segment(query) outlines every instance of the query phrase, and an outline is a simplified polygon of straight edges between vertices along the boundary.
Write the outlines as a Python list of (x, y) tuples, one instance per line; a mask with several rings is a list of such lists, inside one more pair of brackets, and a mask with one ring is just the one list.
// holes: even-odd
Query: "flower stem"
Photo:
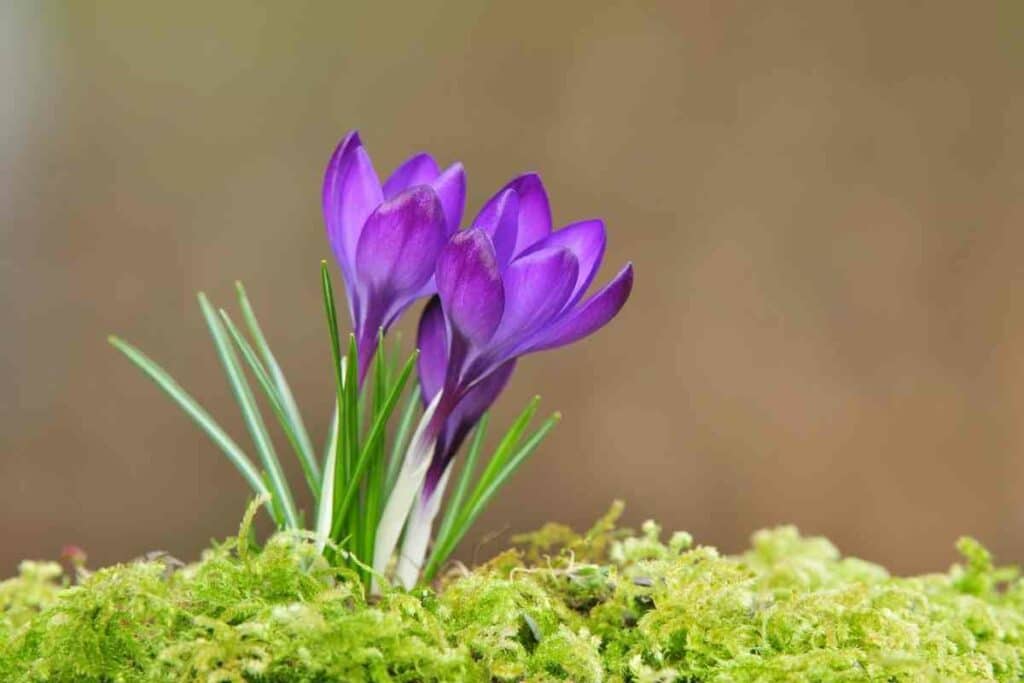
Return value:
[[(428, 405), (412, 438), (395, 482), (381, 516), (375, 539), (373, 568), (377, 575), (384, 575), (398, 542), (403, 527), (424, 481), (439, 434), (450, 410), (443, 390)], [(377, 587), (375, 578), (373, 587), (376, 593)]]
[(404, 538), (396, 569), (396, 577), (406, 589), (411, 589), (416, 585), (425, 561), (426, 553), (434, 521), (438, 513), (451, 469), (449, 465), (434, 489), (428, 494), (422, 489), (408, 519)]

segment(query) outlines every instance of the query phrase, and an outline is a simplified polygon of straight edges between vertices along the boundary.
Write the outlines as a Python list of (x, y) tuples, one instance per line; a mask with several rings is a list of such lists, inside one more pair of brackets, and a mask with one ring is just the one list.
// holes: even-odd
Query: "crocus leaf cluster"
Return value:
[[(465, 229), (461, 227), (466, 199), (466, 173), (459, 162), (442, 170), (432, 156), (420, 153), (408, 158), (382, 182), (358, 133), (351, 132), (338, 144), (326, 167), (321, 197), (326, 234), (344, 283), (351, 334), (343, 334), (330, 268), (323, 262), (320, 274), (335, 388), (335, 410), (321, 455), (316, 452), (292, 392), (241, 285), (237, 291), (243, 326), (200, 294), (200, 308), (252, 442), (255, 460), (163, 368), (123, 339), (110, 341), (162, 388), (201, 427), (244, 477), (281, 530), (310, 527), (318, 549), (335, 563), (349, 566), (369, 583), (393, 577), (409, 589), (423, 576), (434, 576), (499, 489), (527, 459), (558, 420), (557, 413), (530, 429), (538, 404), (534, 399), (505, 433), (489, 457), (484, 457), (485, 415), (509, 381), (520, 356), (573, 343), (602, 327), (619, 312), (632, 291), (633, 267), (627, 264), (605, 287), (586, 297), (604, 257), (606, 237), (602, 220), (586, 220), (554, 231), (548, 194), (536, 173), (517, 176), (489, 200)], [(306, 515), (287, 481), (271, 430), (261, 411), (260, 394), (300, 464), (314, 512)], [(407, 356), (388, 345), (388, 331), (419, 300), (426, 302), (419, 322), (416, 351)], [(442, 516), (443, 498), (457, 452), (474, 429), (477, 433)]]

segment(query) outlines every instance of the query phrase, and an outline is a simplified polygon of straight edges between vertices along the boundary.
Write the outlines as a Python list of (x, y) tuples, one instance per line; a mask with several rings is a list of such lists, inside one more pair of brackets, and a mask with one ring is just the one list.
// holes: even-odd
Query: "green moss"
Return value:
[(239, 535), (207, 551), (199, 562), (182, 568), (162, 558), (80, 573), (77, 586), (53, 563), (23, 563), (18, 577), (0, 583), (0, 681), (153, 681), (540, 681), (923, 681), (934, 680), (1019, 681), (1024, 679), (1024, 586), (1016, 569), (995, 567), (991, 556), (978, 542), (965, 538), (957, 544), (964, 561), (943, 574), (898, 578), (876, 565), (843, 556), (826, 539), (802, 537), (790, 526), (756, 533), (749, 552), (726, 557), (678, 532), (663, 542), (661, 528), (649, 521), (637, 535), (615, 529), (618, 506), (583, 535), (556, 524), (516, 539), (524, 549), (510, 551), (473, 570), (453, 570), (433, 589), (390, 593), (368, 600), (357, 576), (329, 565), (302, 534), (278, 534), (259, 549), (250, 543), (247, 523)]
[(12, 630), (22, 626), (43, 609), (53, 604), (60, 594), (62, 570), (58, 563), (25, 561), (19, 565), (19, 576), (0, 582), (0, 640), (7, 638)]

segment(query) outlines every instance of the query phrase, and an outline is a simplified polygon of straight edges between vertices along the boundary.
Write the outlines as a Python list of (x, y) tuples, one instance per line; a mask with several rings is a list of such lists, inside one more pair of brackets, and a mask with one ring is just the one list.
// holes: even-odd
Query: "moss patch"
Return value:
[(879, 566), (840, 555), (826, 539), (802, 537), (791, 527), (758, 532), (746, 554), (728, 558), (678, 532), (666, 538), (653, 522), (636, 534), (615, 529), (617, 506), (588, 533), (578, 535), (557, 524), (515, 539), (520, 545), (472, 571), (454, 567), (433, 589), (391, 593), (369, 601), (356, 575), (330, 567), (301, 534), (278, 534), (260, 548), (234, 538), (208, 551), (198, 563), (181, 568), (161, 557), (81, 574), (75, 586), (56, 564), (25, 562), (18, 577), (0, 583), (0, 681), (200, 681), (212, 683), (238, 681), (908, 681), (937, 680), (1018, 681), (1024, 679), (1024, 584), (1015, 569), (995, 567), (987, 550), (968, 538), (958, 544), (964, 561), (943, 574), (896, 579)]

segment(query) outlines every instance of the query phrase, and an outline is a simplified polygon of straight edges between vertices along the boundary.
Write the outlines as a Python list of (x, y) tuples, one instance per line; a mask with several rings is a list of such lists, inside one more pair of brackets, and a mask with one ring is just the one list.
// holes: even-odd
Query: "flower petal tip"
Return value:
[(478, 343), (484, 343), (493, 335), (501, 319), (504, 308), (504, 289), (493, 245), (488, 235), (479, 229), (470, 229), (454, 234), (443, 250), (437, 264), (436, 275), (438, 289), (444, 310), (454, 326), (464, 335)]

